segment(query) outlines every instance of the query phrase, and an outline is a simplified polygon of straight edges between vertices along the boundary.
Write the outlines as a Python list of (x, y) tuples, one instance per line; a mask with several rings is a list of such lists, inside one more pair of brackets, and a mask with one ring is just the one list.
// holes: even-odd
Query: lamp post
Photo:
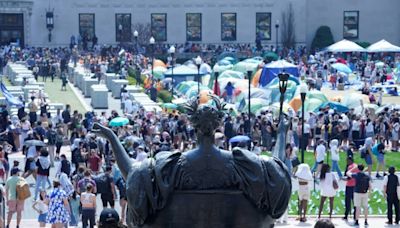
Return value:
[(138, 35), (139, 35), (137, 30), (135, 30), (133, 34), (135, 42), (135, 54), (138, 55)]
[(303, 139), (304, 133), (304, 103), (306, 98), (307, 90), (307, 86), (305, 84), (301, 84), (303, 85), (300, 85), (300, 93), (302, 105), (302, 117), (301, 130), (302, 128), (301, 135), (300, 147), (301, 149), (301, 162), (304, 163), (304, 143), (305, 143)]
[(278, 37), (279, 31), (279, 20), (276, 20), (275, 29), (276, 27), (276, 52), (278, 55), (278, 39), (279, 35)]
[(152, 53), (152, 69), (151, 73), (152, 71), (152, 77), (154, 73), (154, 47), (155, 41), (154, 37), (151, 37), (149, 41), (151, 47)]
[(51, 32), (54, 27), (54, 13), (53, 11), (55, 10), (49, 11), (51, 10), (47, 10), (46, 13), (46, 28), (47, 28), (49, 32), (48, 37), (48, 41), (51, 42), (52, 38)]
[(198, 69), (197, 81), (198, 85), (198, 97), (200, 94), (200, 68), (202, 61), (201, 57), (200, 56), (196, 56), (198, 57), (195, 60), (195, 64), (197, 65)]
[(251, 118), (251, 78), (253, 71), (253, 69), (249, 67), (247, 70), (248, 82), (248, 119), (249, 123), (248, 125), (249, 129), (248, 130), (250, 140), (252, 135)]
[(174, 67), (174, 61), (175, 49), (174, 45), (171, 45), (168, 51), (169, 52), (171, 56), (170, 55), (171, 60), (170, 58), (171, 72), (172, 74), (171, 79), (172, 77), (171, 84), (172, 85), (171, 92), (171, 96), (173, 100), (174, 92), (174, 71), (173, 73)]
[(279, 79), (279, 83), (280, 99), (280, 107), (279, 118), (279, 122), (278, 122), (280, 125), (281, 118), (283, 111), (283, 107), (284, 97), (287, 87), (288, 80), (289, 78), (289, 74), (283, 72), (278, 74)]

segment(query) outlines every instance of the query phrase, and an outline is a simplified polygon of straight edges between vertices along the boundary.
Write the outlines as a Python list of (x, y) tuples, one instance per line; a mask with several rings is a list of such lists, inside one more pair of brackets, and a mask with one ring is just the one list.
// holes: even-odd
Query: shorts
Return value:
[(372, 165), (372, 159), (370, 155), (368, 153), (365, 158), (365, 161), (367, 165)]
[(357, 207), (364, 207), (364, 209), (367, 209), (368, 207), (368, 193), (358, 193), (354, 192), (354, 206)]
[(103, 206), (103, 208), (107, 207), (107, 203), (109, 203), (111, 207), (114, 207), (115, 203), (114, 199), (113, 199), (112, 195), (107, 195), (101, 194), (101, 198)]
[(310, 198), (310, 190), (308, 186), (309, 185), (299, 185), (298, 196), (300, 201), (301, 200), (309, 200)]
[(47, 212), (45, 213), (43, 213), (39, 215), (38, 220), (39, 223), (46, 223)]
[(8, 200), (7, 204), (9, 212), (13, 212), (11, 213), (18, 212), (22, 212), (24, 209), (24, 201), (22, 200)]

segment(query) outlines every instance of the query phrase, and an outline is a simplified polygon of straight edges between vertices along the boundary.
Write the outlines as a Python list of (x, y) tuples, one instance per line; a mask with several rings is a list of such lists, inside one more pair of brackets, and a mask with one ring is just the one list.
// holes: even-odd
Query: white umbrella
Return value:
[(326, 51), (331, 52), (365, 52), (365, 49), (354, 42), (344, 39), (331, 45), (327, 47)]
[(369, 46), (367, 49), (368, 52), (400, 52), (400, 47), (392, 44), (387, 41), (383, 39)]

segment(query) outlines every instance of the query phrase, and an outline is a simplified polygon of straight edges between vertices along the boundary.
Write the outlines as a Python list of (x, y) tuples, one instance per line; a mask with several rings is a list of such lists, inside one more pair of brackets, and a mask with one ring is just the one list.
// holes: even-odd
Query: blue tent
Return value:
[(260, 86), (264, 87), (265, 86), (275, 78), (279, 75), (277, 74), (284, 72), (294, 76), (294, 77), (298, 78), (299, 76), (299, 71), (297, 66), (288, 62), (284, 60), (279, 60), (270, 63), (264, 66), (262, 70), (259, 82)]

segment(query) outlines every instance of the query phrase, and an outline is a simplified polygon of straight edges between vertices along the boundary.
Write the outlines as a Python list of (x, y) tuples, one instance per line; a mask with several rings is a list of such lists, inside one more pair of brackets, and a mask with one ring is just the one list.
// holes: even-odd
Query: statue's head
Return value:
[(185, 107), (186, 107), (189, 117), (189, 118), (197, 132), (198, 135), (207, 136), (213, 136), (215, 131), (220, 124), (224, 115), (224, 104), (222, 104), (218, 97), (214, 96), (215, 95), (210, 95), (211, 99), (214, 101), (215, 105), (207, 104), (199, 104), (199, 99), (193, 99), (188, 102)]

